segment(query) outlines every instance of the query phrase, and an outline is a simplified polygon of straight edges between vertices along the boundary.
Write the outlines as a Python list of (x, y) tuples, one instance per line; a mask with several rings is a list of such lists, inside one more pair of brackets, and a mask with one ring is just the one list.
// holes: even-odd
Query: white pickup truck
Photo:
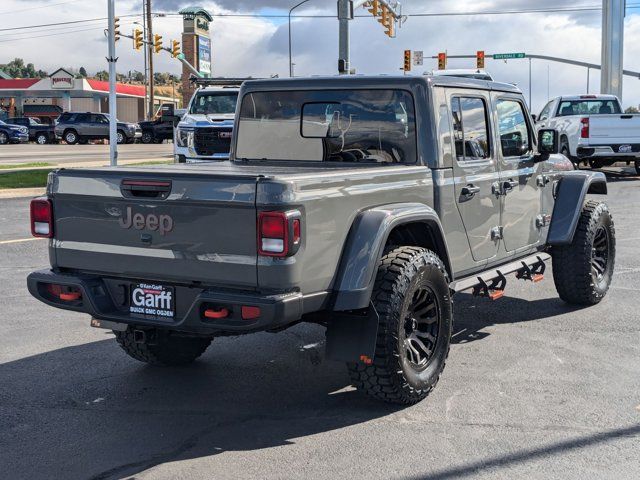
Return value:
[(594, 168), (599, 168), (619, 162), (633, 163), (638, 174), (640, 174), (640, 114), (623, 114), (618, 98), (612, 95), (582, 95), (556, 97), (547, 103), (536, 119), (536, 128), (552, 128), (559, 132), (561, 153), (572, 160), (576, 166), (582, 161)]

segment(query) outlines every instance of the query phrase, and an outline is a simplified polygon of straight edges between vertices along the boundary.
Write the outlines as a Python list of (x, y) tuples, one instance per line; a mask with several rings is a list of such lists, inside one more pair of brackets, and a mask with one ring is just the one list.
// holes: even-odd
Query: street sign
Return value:
[(493, 54), (492, 57), (495, 60), (518, 59), (521, 59), (526, 57), (526, 53), (520, 52), (522, 53), (507, 53)]
[(424, 59), (423, 51), (414, 51), (413, 54), (413, 62), (415, 66), (422, 66), (423, 64), (423, 57)]

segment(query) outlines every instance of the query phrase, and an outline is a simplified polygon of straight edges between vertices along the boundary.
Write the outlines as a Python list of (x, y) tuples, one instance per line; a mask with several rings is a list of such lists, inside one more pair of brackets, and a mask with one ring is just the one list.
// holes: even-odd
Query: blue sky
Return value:
[[(452, 54), (473, 54), (477, 49), (488, 52), (519, 51), (563, 57), (600, 64), (600, 11), (507, 15), (410, 18), (393, 40), (385, 36), (380, 25), (372, 18), (357, 18), (352, 23), (352, 64), (360, 74), (399, 73), (404, 49), (423, 50), (426, 57), (445, 50)], [(232, 17), (216, 17), (212, 25), (213, 75), (226, 76), (288, 75), (287, 19)], [(52, 70), (59, 66), (84, 67), (90, 72), (106, 68), (106, 46), (102, 32), (103, 24), (101, 22), (42, 33), (50, 36), (37, 38), (35, 31), (0, 32), (0, 64), (19, 56), (43, 69)], [(297, 75), (335, 74), (337, 61), (337, 22), (336, 18), (293, 18), (293, 49)], [(106, 16), (106, 1), (56, 0), (2, 0), (4, 27), (99, 17)], [(403, 0), (403, 12), (470, 12), (554, 7), (599, 6), (602, 0)], [(549, 95), (586, 93), (586, 69), (540, 61), (533, 61), (533, 110), (539, 110), (547, 99), (547, 69), (549, 69)], [(286, 13), (295, 0), (199, 0), (195, 2), (215, 13)], [(640, 8), (629, 9), (625, 24), (625, 68), (640, 71)], [(487, 69), (499, 80), (517, 84), (528, 94), (528, 60), (502, 62), (487, 60)], [(142, 69), (142, 55), (132, 49), (128, 39), (118, 44), (119, 70)], [(181, 20), (177, 15), (154, 19), (154, 29), (167, 40), (180, 38)], [(309, 14), (335, 15), (336, 0), (311, 0), (296, 11), (298, 15)], [(640, 105), (640, 79), (625, 77), (623, 99), (625, 105)], [(180, 0), (153, 0), (153, 11), (175, 12), (191, 3)], [(116, 11), (121, 15), (141, 11), (142, 0), (116, 0)], [(180, 73), (180, 65), (166, 54), (154, 57), (157, 69)], [(449, 68), (469, 68), (474, 66), (474, 60), (451, 60)], [(599, 71), (591, 71), (591, 93), (599, 90)], [(413, 72), (419, 74), (435, 68), (435, 61), (425, 58), (424, 68)], [(133, 19), (122, 19), (122, 30), (131, 31)], [(640, 7), (640, 0), (628, 0), (628, 5)], [(32, 10), (11, 13), (26, 8)]]

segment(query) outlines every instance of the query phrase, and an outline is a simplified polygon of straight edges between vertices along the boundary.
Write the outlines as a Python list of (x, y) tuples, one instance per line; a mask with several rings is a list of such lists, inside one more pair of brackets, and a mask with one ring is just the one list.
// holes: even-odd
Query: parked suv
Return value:
[[(58, 139), (63, 139), (67, 144), (85, 143), (89, 140), (96, 139), (109, 139), (109, 114), (88, 112), (84, 113), (66, 112), (59, 117), (58, 122), (55, 127), (55, 134)], [(139, 124), (117, 121), (117, 144), (132, 143), (143, 135)]]
[(595, 305), (605, 297), (612, 278), (615, 259), (615, 230), (607, 205), (586, 194), (606, 194), (607, 186), (603, 172), (575, 171), (569, 159), (559, 154), (556, 130), (535, 128), (521, 91), (513, 85), (455, 77), (351, 77), (245, 81), (240, 91), (229, 161), (133, 168), (61, 169), (48, 174), (47, 196), (31, 201), (31, 229), (35, 236), (49, 238), (51, 267), (27, 276), (30, 294), (50, 306), (90, 314), (92, 326), (113, 330), (119, 344), (133, 359), (159, 365), (189, 364), (206, 350), (214, 337), (282, 330), (304, 320), (326, 326), (326, 353), (329, 358), (346, 362), (354, 386), (381, 400), (406, 404), (418, 402), (434, 388), (445, 365), (453, 330), (452, 294), (465, 291), (497, 301), (513, 278), (537, 284), (553, 264), (553, 279), (560, 298), (570, 304)]
[(26, 127), (16, 125), (8, 124), (0, 120), (0, 145), (4, 144), (13, 143), (24, 143), (28, 142), (29, 138), (28, 128)]
[(29, 117), (15, 117), (6, 119), (6, 123), (10, 124), (23, 126), (28, 128), (29, 140), (41, 144), (53, 143), (56, 139), (53, 125), (48, 125), (40, 123)]

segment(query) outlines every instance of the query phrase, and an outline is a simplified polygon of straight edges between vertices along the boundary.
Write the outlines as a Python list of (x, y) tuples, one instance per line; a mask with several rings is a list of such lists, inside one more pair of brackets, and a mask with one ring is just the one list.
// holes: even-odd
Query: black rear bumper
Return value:
[[(27, 278), (27, 284), (30, 294), (47, 305), (63, 309), (86, 313), (97, 319), (131, 325), (162, 328), (198, 334), (235, 333), (239, 334), (280, 328), (299, 320), (303, 313), (303, 295), (299, 293), (289, 293), (269, 295), (260, 295), (253, 292), (240, 292), (172, 285), (175, 289), (176, 312), (174, 318), (152, 318), (134, 315), (129, 312), (129, 290), (135, 280), (86, 275), (74, 275), (59, 273), (49, 270), (41, 270), (30, 274)], [(78, 300), (64, 301), (54, 296), (46, 289), (50, 284), (76, 288), (82, 293)], [(209, 308), (226, 308), (230, 314), (225, 318), (211, 319), (204, 318), (203, 311)], [(260, 307), (260, 316), (252, 319), (242, 319), (241, 306)]]

